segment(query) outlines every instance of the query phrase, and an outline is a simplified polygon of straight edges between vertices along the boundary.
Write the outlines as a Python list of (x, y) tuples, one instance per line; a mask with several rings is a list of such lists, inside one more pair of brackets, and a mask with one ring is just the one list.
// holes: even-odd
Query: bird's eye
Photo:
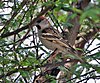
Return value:
[(37, 25), (36, 26), (40, 31), (41, 27), (42, 26)]
[(40, 19), (36, 21), (38, 22), (36, 23), (40, 23), (43, 19)]
[(37, 21), (37, 23), (39, 23), (45, 19), (45, 17), (41, 16), (40, 16)]

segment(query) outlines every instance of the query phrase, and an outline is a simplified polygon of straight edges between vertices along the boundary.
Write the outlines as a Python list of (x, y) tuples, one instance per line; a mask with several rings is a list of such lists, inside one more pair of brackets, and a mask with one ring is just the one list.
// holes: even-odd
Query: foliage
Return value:
[[(71, 83), (71, 82), (75, 83), (86, 82), (90, 79), (100, 79), (100, 51), (99, 53), (100, 47), (100, 43), (96, 43), (95, 47), (92, 46), (93, 42), (97, 42), (94, 40), (100, 40), (100, 34), (99, 36), (100, 26), (100, 0), (95, 1), (97, 2), (92, 3), (88, 0), (81, 0), (86, 2), (84, 3), (83, 1), (83, 4), (77, 0), (1, 0), (0, 3), (0, 81), (3, 83), (16, 83), (20, 82), (21, 83), (33, 83), (34, 81), (34, 77), (39, 75), (36, 74), (41, 72), (44, 77), (45, 75), (45, 82), (55, 83), (56, 81), (56, 77), (51, 75), (50, 75), (52, 71), (53, 68), (57, 67), (62, 71), (64, 72), (64, 76), (61, 77), (61, 79), (65, 79), (67, 83)], [(73, 62), (77, 64), (75, 64), (69, 68), (65, 68), (64, 63), (65, 65), (66, 61), (65, 62), (60, 58), (62, 58), (60, 53), (53, 62), (55, 63), (47, 63), (47, 58), (51, 55), (51, 51), (45, 48), (38, 39), (36, 27), (34, 25), (39, 16), (42, 16), (40, 15), (44, 15), (52, 21), (55, 28), (62, 32), (63, 36), (65, 33), (65, 39), (67, 38), (72, 45), (74, 41), (74, 39), (78, 41), (79, 42), (75, 44), (77, 50), (83, 55), (82, 58), (87, 62), (85, 63), (79, 63)], [(72, 33), (71, 35), (66, 32), (63, 31), (67, 29)], [(49, 74), (48, 71), (44, 70), (45, 68), (49, 68), (50, 67)], [(74, 56), (72, 55), (68, 55), (72, 57)], [(84, 7), (84, 4), (88, 4), (86, 5)], [(80, 41), (81, 37), (83, 39)], [(76, 30), (76, 34), (74, 33)], [(77, 35), (77, 37), (74, 36)], [(68, 60), (67, 63), (69, 63)], [(92, 52), (94, 51), (95, 53)], [(59, 66), (54, 66), (57, 65)]]

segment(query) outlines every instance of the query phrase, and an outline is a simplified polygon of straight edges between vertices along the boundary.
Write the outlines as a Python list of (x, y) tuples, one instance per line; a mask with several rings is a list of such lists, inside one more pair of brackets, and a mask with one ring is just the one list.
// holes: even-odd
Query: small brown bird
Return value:
[(54, 49), (58, 50), (56, 52), (60, 53), (60, 52), (64, 55), (71, 54), (75, 56), (76, 57), (75, 60), (76, 58), (82, 62), (84, 61), (77, 55), (77, 51), (72, 47), (68, 41), (64, 40), (60, 32), (52, 27), (49, 21), (47, 21), (49, 20), (42, 16), (37, 20), (36, 25), (37, 29), (38, 27), (38, 35), (40, 40), (44, 46), (51, 50), (56, 50)]

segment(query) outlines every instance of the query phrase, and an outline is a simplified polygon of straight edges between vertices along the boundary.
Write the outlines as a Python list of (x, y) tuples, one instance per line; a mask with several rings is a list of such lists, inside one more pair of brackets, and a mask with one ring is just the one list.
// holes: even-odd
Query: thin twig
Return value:
[(3, 34), (2, 33), (0, 37), (3, 38), (16, 34), (17, 34), (22, 31), (30, 28), (31, 25), (31, 27), (35, 25), (35, 23), (39, 18), (41, 16), (46, 13), (46, 12), (52, 8), (52, 6), (50, 6), (46, 8), (40, 13), (39, 14), (36, 18), (35, 18), (28, 24), (27, 25), (17, 29), (18, 30), (14, 30), (14, 31)]

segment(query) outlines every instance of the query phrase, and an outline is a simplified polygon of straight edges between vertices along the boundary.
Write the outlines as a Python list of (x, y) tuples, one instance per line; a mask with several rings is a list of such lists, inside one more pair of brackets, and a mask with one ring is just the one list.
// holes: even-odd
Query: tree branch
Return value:
[[(75, 44), (75, 40), (76, 40), (80, 27), (81, 26), (79, 22), (80, 16), (78, 15), (75, 18), (72, 19), (70, 19), (69, 23), (71, 23), (74, 26), (72, 28), (69, 28), (69, 35), (68, 35), (68, 41), (70, 42), (71, 45), (74, 45)], [(89, 2), (90, 2), (90, 0), (82, 0), (78, 2), (78, 3), (75, 5), (77, 8), (79, 8), (79, 9), (83, 9), (88, 6)], [(69, 13), (69, 16), (71, 13)], [(79, 7), (78, 6), (79, 6)]]
[(89, 31), (89, 32), (82, 36), (84, 39), (82, 39), (79, 43), (75, 44), (75, 47), (83, 49), (85, 44), (88, 42), (86, 41), (89, 41), (100, 29), (94, 28)]
[[(66, 63), (73, 62), (73, 60), (69, 60), (71, 61), (65, 61), (57, 62), (53, 64), (54, 63), (48, 63), (40, 66), (36, 66), (36, 68), (41, 68), (46, 69), (44, 72), (44, 73), (47, 72), (47, 71), (57, 67), (60, 66), (64, 65)], [(31, 66), (29, 67), (21, 68), (17, 68), (13, 70), (8, 72), (4, 75), (5, 74), (0, 75), (0, 79), (4, 77), (5, 76), (9, 76), (17, 72), (18, 72), (18, 70), (29, 71), (34, 68)]]
[(39, 17), (46, 13), (47, 13), (48, 10), (52, 9), (53, 6), (50, 6), (46, 8), (35, 18), (28, 24), (27, 25), (17, 29), (17, 30), (3, 34), (2, 33), (0, 37), (3, 38), (16, 34), (17, 34), (22, 31), (27, 29), (30, 28), (31, 25), (31, 27), (35, 25), (35, 23), (38, 19)]
[(23, 2), (21, 2), (20, 6), (22, 7), (20, 8), (17, 8), (17, 9), (13, 14), (9, 20), (7, 21), (2, 29), (0, 29), (0, 33), (3, 29), (5, 29), (8, 24), (9, 26), (9, 24), (19, 12), (21, 9), (22, 8), (25, 7), (24, 6), (27, 2), (27, 0), (23, 0)]

